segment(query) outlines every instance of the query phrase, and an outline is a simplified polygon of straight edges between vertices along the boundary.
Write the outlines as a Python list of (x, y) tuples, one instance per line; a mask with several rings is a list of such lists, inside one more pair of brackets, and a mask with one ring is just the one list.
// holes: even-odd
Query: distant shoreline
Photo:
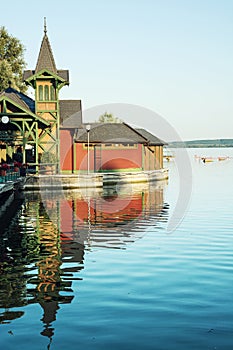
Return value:
[(180, 142), (182, 141), (176, 141), (168, 143), (167, 147), (170, 148), (228, 148), (233, 147), (233, 139), (216, 139), (212, 140), (194, 140), (186, 141)]

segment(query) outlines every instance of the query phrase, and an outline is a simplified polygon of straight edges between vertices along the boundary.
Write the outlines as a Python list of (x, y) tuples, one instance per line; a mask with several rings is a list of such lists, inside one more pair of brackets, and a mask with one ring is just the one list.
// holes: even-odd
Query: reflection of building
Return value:
[(18, 214), (5, 234), (0, 236), (0, 307), (5, 310), (0, 314), (0, 323), (8, 322), (24, 315), (24, 311), (11, 311), (12, 308), (20, 307), (30, 304), (39, 304), (43, 310), (41, 335), (48, 337), (51, 342), (55, 329), (55, 322), (58, 310), (62, 308), (63, 304), (71, 303), (74, 296), (72, 285), (73, 281), (79, 279), (79, 273), (83, 268), (85, 249), (92, 247), (99, 247), (123, 249), (143, 235), (150, 225), (154, 227), (167, 218), (167, 209), (163, 199), (163, 182), (158, 186), (146, 184), (139, 186), (119, 186), (91, 193), (86, 190), (82, 193), (78, 192), (41, 191), (40, 193), (25, 193), (25, 200)]
[[(62, 261), (59, 232), (58, 228), (49, 220), (44, 220), (44, 217), (40, 214), (38, 230), (38, 241), (40, 249), (40, 254), (38, 258), (38, 262), (36, 264), (38, 268), (38, 275), (30, 279), (30, 283), (37, 287), (30, 292), (32, 297), (28, 303), (39, 303), (44, 311), (42, 320), (44, 324), (44, 329), (41, 334), (52, 338), (53, 333), (52, 322), (56, 320), (56, 314), (60, 303), (70, 303), (74, 296), (69, 294), (73, 291), (70, 289), (71, 285), (71, 281), (62, 281), (62, 273), (61, 269)], [(60, 295), (60, 291), (68, 292), (68, 296)]]
[[(63, 192), (61, 198), (54, 192), (55, 200), (59, 200), (60, 204), (60, 224), (61, 236), (63, 241), (76, 241), (83, 244), (89, 244), (93, 246), (100, 246), (121, 248), (125, 246), (128, 242), (132, 242), (144, 234), (143, 229), (144, 224), (146, 229), (149, 225), (155, 226), (163, 220), (166, 220), (166, 206), (163, 199), (163, 191), (164, 183), (162, 182), (155, 186), (143, 185), (125, 186), (105, 189), (104, 191), (92, 194), (76, 192)], [(46, 193), (44, 199), (48, 194)]]
[[(35, 69), (24, 71), (23, 81), (35, 91), (35, 100), (12, 88), (11, 83), (6, 90), (0, 93), (0, 122), (1, 126), (0, 141), (0, 159), (10, 162), (20, 155), (22, 163), (28, 162), (35, 172), (39, 170), (50, 173), (55, 170), (65, 173), (78, 173), (82, 171), (126, 171), (157, 170), (163, 168), (163, 142), (150, 133), (142, 129), (136, 129), (124, 123), (102, 124), (91, 124), (89, 131), (82, 119), (82, 106), (80, 100), (60, 100), (59, 95), (60, 91), (64, 86), (69, 85), (69, 71), (57, 69), (49, 40), (47, 34), (47, 29), (45, 23), (42, 42)], [(90, 164), (86, 161), (90, 154)], [(98, 115), (93, 117), (97, 119)]]
[[(56, 314), (59, 309), (59, 304), (71, 303), (73, 298), (72, 283), (72, 273), (80, 270), (83, 268), (78, 266), (70, 268), (69, 267), (63, 268), (62, 267), (63, 260), (70, 259), (67, 261), (82, 264), (83, 260), (83, 246), (76, 246), (76, 251), (72, 252), (71, 250), (63, 249), (60, 237), (59, 220), (59, 202), (48, 199), (42, 204), (37, 197), (35, 200), (36, 210), (31, 211), (31, 200), (28, 204), (28, 209), (30, 212), (30, 216), (36, 216), (37, 220), (35, 227), (38, 236), (39, 250), (40, 252), (36, 264), (38, 268), (38, 275), (32, 277), (29, 282), (37, 287), (30, 291), (31, 297), (29, 303), (39, 303), (43, 309), (44, 313), (41, 321), (44, 323), (44, 329), (41, 334), (50, 338), (52, 337), (54, 329), (52, 328), (52, 324), (56, 319)], [(44, 207), (46, 207), (48, 212), (45, 211)], [(69, 278), (65, 277), (68, 273)]]
[[(59, 222), (58, 216), (55, 222), (50, 219), (38, 197), (38, 194), (26, 193), (24, 205), (22, 205), (18, 214), (5, 234), (0, 236), (0, 307), (6, 310), (0, 314), (0, 322), (4, 323), (22, 316), (24, 313), (20, 311), (10, 311), (10, 308), (20, 307), (29, 304), (39, 303), (43, 310), (43, 315), (42, 320), (44, 328), (41, 334), (51, 338), (53, 334), (52, 322), (56, 321), (56, 315), (60, 304), (70, 303), (74, 297), (72, 289), (72, 283), (73, 273), (82, 269), (83, 257), (83, 246), (79, 245), (75, 246), (75, 251), (66, 247), (63, 249), (60, 239)], [(60, 203), (52, 202), (53, 209), (57, 211)], [(62, 267), (63, 260), (66, 260), (66, 266)], [(34, 264), (38, 270), (35, 274)], [(72, 267), (68, 266), (72, 261)], [(74, 261), (77, 265), (74, 267)]]

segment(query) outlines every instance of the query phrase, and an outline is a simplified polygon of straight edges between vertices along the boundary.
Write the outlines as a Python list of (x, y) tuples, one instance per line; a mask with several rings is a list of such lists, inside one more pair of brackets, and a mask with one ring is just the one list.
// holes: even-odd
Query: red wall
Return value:
[(73, 140), (72, 131), (70, 130), (65, 130), (61, 129), (60, 132), (60, 164), (61, 170), (66, 171), (72, 171), (73, 153)]
[[(139, 170), (152, 170), (161, 168), (163, 166), (162, 161), (162, 147), (150, 147), (155, 152), (153, 152), (139, 143), (136, 148), (131, 148), (113, 147), (105, 148), (101, 146), (96, 147), (96, 157), (93, 155), (95, 154), (94, 147), (89, 147), (89, 167), (90, 171), (97, 171), (101, 170), (106, 171), (112, 171), (132, 169)], [(60, 163), (62, 171), (69, 172), (87, 171), (88, 165), (88, 161), (87, 150), (82, 143), (75, 143), (73, 146), (73, 131), (66, 129), (67, 130), (60, 129)], [(101, 159), (97, 156), (101, 154)]]
[[(101, 160), (96, 159), (96, 169), (98, 172), (98, 169), (105, 170), (132, 169), (140, 169), (142, 165), (142, 145), (138, 145), (137, 148), (110, 148), (109, 149), (103, 148), (101, 150), (97, 150), (95, 154), (101, 154)], [(88, 158), (87, 153), (87, 149), (85, 149), (81, 143), (75, 143), (76, 151), (76, 170), (87, 170), (88, 164), (87, 166)], [(89, 152), (89, 159), (90, 170), (94, 171), (95, 167), (94, 162), (94, 149), (90, 147)]]

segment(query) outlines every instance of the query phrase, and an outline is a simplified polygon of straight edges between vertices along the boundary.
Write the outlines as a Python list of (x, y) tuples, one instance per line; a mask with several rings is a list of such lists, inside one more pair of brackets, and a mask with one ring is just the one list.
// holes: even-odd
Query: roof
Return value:
[[(90, 126), (89, 138), (90, 142), (101, 143), (147, 143), (147, 140), (134, 129), (126, 123), (91, 123)], [(86, 126), (89, 124), (83, 125), (82, 128), (78, 129), (78, 133), (77, 133), (75, 141), (78, 142), (87, 142), (87, 133)]]
[(61, 78), (68, 82), (69, 82), (69, 70), (57, 70), (57, 75)]
[(163, 141), (145, 129), (141, 128), (136, 128), (137, 131), (144, 137), (149, 141), (149, 145), (153, 146), (160, 145), (164, 145), (167, 143)]
[(35, 70), (28, 70), (24, 71), (23, 76), (23, 80), (26, 81), (26, 80), (44, 70), (46, 70), (62, 79), (69, 83), (69, 71), (67, 70), (57, 70), (51, 46), (47, 35), (47, 30), (45, 25), (44, 34), (40, 49), (36, 66)]
[[(22, 112), (31, 116), (44, 126), (49, 126), (49, 122), (45, 120), (39, 116), (35, 114), (35, 101), (26, 95), (10, 87), (0, 93), (0, 100), (4, 100), (4, 99), (9, 102), (14, 106), (15, 106), (17, 111), (20, 113)], [(9, 113), (9, 110), (6, 114), (10, 115), (12, 112)], [(17, 112), (13, 112), (16, 114), (17, 114)]]
[(60, 116), (61, 128), (79, 128), (82, 124), (82, 111), (81, 100), (60, 100), (59, 102), (60, 112)]
[(47, 69), (51, 72), (57, 74), (57, 70), (51, 47), (47, 34), (45, 32), (41, 45), (39, 54), (36, 67), (35, 69), (35, 73), (37, 73), (43, 69)]
[(35, 101), (26, 95), (10, 87), (0, 93), (0, 97), (4, 96), (10, 99), (16, 103), (23, 108), (33, 113), (35, 113)]
[[(57, 74), (53, 74), (56, 75), (54, 76), (60, 78), (66, 82), (66, 84), (68, 83), (69, 85), (69, 70), (57, 70)], [(23, 81), (26, 81), (32, 77), (36, 74), (35, 70), (25, 70), (23, 73)], [(47, 68), (46, 71), (48, 71)]]

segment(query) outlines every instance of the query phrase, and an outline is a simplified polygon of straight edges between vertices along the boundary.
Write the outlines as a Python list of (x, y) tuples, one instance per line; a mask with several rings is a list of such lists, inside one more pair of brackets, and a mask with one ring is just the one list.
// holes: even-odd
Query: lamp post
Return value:
[(88, 174), (89, 176), (90, 168), (90, 162), (89, 147), (90, 138), (89, 136), (90, 128), (91, 128), (90, 124), (88, 124), (86, 125), (87, 137), (87, 164), (88, 162), (87, 166)]

